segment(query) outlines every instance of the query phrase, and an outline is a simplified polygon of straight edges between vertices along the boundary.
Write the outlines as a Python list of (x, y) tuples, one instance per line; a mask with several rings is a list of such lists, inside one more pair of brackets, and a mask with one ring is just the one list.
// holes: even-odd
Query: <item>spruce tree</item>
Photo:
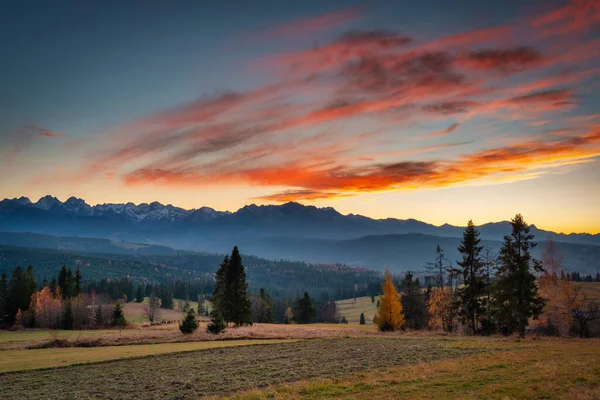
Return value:
[(218, 334), (222, 332), (226, 327), (225, 320), (224, 322), (223, 317), (221, 313), (218, 309), (214, 309), (211, 315), (212, 315), (211, 321), (207, 326), (207, 332), (214, 334)]
[(501, 330), (504, 334), (511, 334), (516, 331), (524, 338), (527, 323), (529, 318), (537, 319), (543, 309), (544, 301), (538, 293), (534, 272), (543, 272), (542, 264), (531, 256), (531, 251), (536, 245), (533, 241), (534, 237), (521, 215), (517, 214), (511, 221), (512, 233), (504, 237), (504, 242), (500, 252), (496, 274), (496, 280), (494, 293), (495, 305), (494, 309), (496, 318)]
[(76, 297), (79, 295), (81, 288), (82, 275), (79, 267), (78, 267), (75, 275), (73, 287), (73, 296)]
[(257, 322), (262, 323), (273, 323), (274, 321), (273, 313), (272, 308), (270, 297), (262, 287), (260, 290), (260, 295), (261, 307), (259, 319)]
[(301, 324), (308, 324), (314, 322), (316, 311), (312, 304), (312, 300), (307, 292), (305, 292), (303, 297), (297, 299), (294, 305), (293, 312), (293, 318), (296, 323)]
[(139, 284), (141, 285), (138, 285), (136, 293), (136, 303), (142, 303), (144, 300), (144, 291), (143, 284)]
[(53, 276), (50, 281), (49, 286), (50, 289), (54, 297), (56, 297), (58, 285), (56, 277)]
[(225, 295), (227, 281), (226, 283), (226, 279), (228, 274), (229, 263), (229, 256), (225, 256), (224, 260), (220, 265), (215, 275), (215, 281), (212, 299), (213, 312), (217, 311), (222, 317), (225, 310), (226, 309), (230, 308), (229, 301)]
[(224, 298), (221, 301), (221, 311), (226, 322), (233, 322), (235, 326), (248, 325), (252, 325), (252, 319), (251, 302), (248, 296), (245, 270), (237, 246), (235, 246), (232, 252), (228, 268), (226, 269)]
[(65, 301), (65, 305), (62, 317), (62, 325), (63, 329), (68, 330), (72, 330), (73, 328), (73, 310), (70, 298)]
[(479, 237), (479, 233), (470, 219), (464, 232), (462, 241), (458, 249), (462, 256), (462, 260), (457, 263), (461, 269), (463, 280), (463, 285), (458, 290), (458, 299), (459, 315), (464, 325), (469, 323), (471, 334), (477, 333), (478, 319), (484, 314), (485, 310), (484, 300), (486, 293), (486, 276), (483, 262), (481, 258), (481, 253), (484, 247), (479, 245), (481, 241)]
[(23, 270), (21, 266), (16, 266), (11, 273), (11, 278), (8, 285), (6, 308), (7, 308), (6, 313), (7, 314), (6, 321), (7, 325), (12, 325), (16, 317), (18, 310), (28, 310), (31, 296), (34, 292), (31, 292), (30, 283), (27, 278), (26, 274)]
[(405, 319), (405, 323), (407, 328), (412, 330), (416, 330), (424, 328), (426, 324), (426, 308), (425, 297), (421, 290), (421, 286), (418, 279), (414, 279), (414, 276), (410, 271), (406, 273), (401, 282), (403, 290), (403, 294), (401, 297), (401, 302)]
[(114, 305), (111, 325), (114, 326), (123, 327), (127, 325), (120, 302), (120, 301), (117, 300)]
[(361, 313), (360, 316), (360, 325), (365, 325), (366, 321), (365, 323), (365, 318), (364, 313)]
[(195, 318), (195, 313), (194, 311), (191, 307), (187, 312), (187, 314), (183, 321), (179, 324), (179, 328), (182, 333), (185, 334), (193, 334), (197, 329), (199, 325), (199, 323)]
[(7, 312), (8, 290), (8, 282), (6, 273), (5, 272), (0, 275), (0, 329), (4, 329), (8, 327), (7, 318)]

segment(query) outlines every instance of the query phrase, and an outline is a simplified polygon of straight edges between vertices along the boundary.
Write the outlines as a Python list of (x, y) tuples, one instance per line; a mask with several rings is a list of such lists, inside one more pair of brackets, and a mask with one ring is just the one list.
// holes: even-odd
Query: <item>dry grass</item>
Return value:
[[(146, 310), (148, 299), (146, 298), (143, 303), (136, 303), (132, 302), (124, 304), (124, 313), (126, 320), (130, 323), (140, 323), (149, 322), (146, 314)], [(185, 313), (175, 310), (170, 310), (158, 308), (155, 315), (155, 321), (168, 320), (181, 320), (185, 317)], [(197, 308), (197, 302), (190, 301), (190, 305), (195, 311)], [(196, 318), (200, 320), (208, 320), (211, 318), (196, 315)], [(205, 302), (205, 307), (210, 306), (210, 302)], [(182, 300), (175, 299), (174, 301), (178, 302)]]
[(581, 287), (583, 292), (589, 300), (594, 301), (600, 301), (600, 282), (574, 282), (573, 284)]
[(194, 342), (141, 345), (115, 346), (90, 348), (82, 347), (38, 349), (32, 350), (8, 350), (0, 352), (0, 373), (19, 371), (44, 369), (130, 358), (161, 354), (194, 351), (226, 347), (276, 343), (281, 343), (283, 340), (237, 340), (231, 341)]
[(589, 400), (600, 398), (600, 340), (547, 340), (537, 341), (489, 340), (465, 339), (447, 344), (455, 348), (476, 347), (481, 348), (500, 347), (505, 351), (494, 351), (465, 356), (456, 359), (427, 362), (407, 367), (396, 367), (375, 372), (363, 373), (338, 379), (317, 379), (282, 385), (261, 390), (254, 390), (236, 395), (234, 399), (318, 399), (325, 398), (348, 399), (394, 399), (399, 398), (422, 399), (573, 399)]
[(202, 321), (196, 333), (189, 335), (182, 335), (177, 324), (162, 325), (145, 327), (137, 325), (121, 331), (117, 330), (59, 331), (30, 330), (13, 332), (0, 331), (0, 356), (3, 350), (11, 350), (46, 347), (47, 343), (56, 339), (73, 342), (77, 340), (77, 346), (113, 346), (189, 342), (200, 342), (220, 340), (269, 339), (303, 339), (349, 337), (382, 336), (399, 335), (379, 333), (374, 326), (363, 326), (334, 324), (287, 325), (265, 324), (255, 324), (250, 327), (228, 328), (222, 334), (216, 335), (206, 333), (206, 326), (208, 322)]

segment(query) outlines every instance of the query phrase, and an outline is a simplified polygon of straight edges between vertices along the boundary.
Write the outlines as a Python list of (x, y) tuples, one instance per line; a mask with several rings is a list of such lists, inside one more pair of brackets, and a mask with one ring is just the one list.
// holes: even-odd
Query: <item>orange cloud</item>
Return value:
[[(534, 128), (551, 123), (557, 110), (562, 112), (578, 107), (579, 100), (577, 85), (598, 75), (598, 69), (582, 64), (600, 51), (594, 48), (597, 39), (568, 36), (548, 39), (541, 31), (562, 23), (569, 25), (568, 32), (578, 33), (587, 29), (590, 19), (574, 11), (591, 5), (579, 3), (529, 21), (461, 33), (422, 43), (410, 36), (388, 31), (349, 31), (331, 42), (313, 49), (271, 56), (261, 65), (282, 67), (286, 70), (272, 83), (243, 92), (227, 92), (218, 96), (198, 100), (133, 122), (117, 130), (103, 150), (91, 156), (91, 163), (118, 167), (106, 177), (119, 177), (131, 185), (252, 185), (287, 188), (283, 192), (264, 196), (269, 200), (334, 198), (361, 192), (453, 185), (485, 178), (495, 180), (537, 174), (538, 169), (586, 160), (597, 155), (598, 143), (571, 126), (549, 127), (544, 133), (530, 132)], [(463, 145), (474, 141), (436, 145), (425, 144), (408, 150), (401, 146), (407, 140), (426, 140), (454, 132), (460, 124), (466, 128), (460, 134), (477, 136), (477, 147), (491, 149), (464, 155), (421, 161), (434, 151)], [(358, 16), (358, 9), (351, 9), (274, 28), (283, 35), (293, 35), (297, 32), (324, 29), (328, 22), (343, 24)], [(522, 140), (511, 146), (498, 147), (493, 137), (485, 137), (474, 123), (484, 121), (488, 125), (514, 122), (509, 132), (523, 128)], [(432, 120), (448, 127), (416, 138), (410, 130)], [(520, 37), (532, 38), (528, 46), (516, 44)], [(572, 23), (582, 18), (581, 28), (573, 29)], [(561, 120), (572, 125), (579, 124), (561, 116)], [(89, 167), (90, 175), (103, 173)], [(416, 154), (420, 161), (405, 159)], [(397, 162), (379, 162), (383, 157)]]

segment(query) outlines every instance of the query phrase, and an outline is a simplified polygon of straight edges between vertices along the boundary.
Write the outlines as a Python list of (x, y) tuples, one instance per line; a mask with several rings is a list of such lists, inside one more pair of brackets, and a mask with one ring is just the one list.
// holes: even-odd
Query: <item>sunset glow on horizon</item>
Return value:
[(33, 201), (49, 193), (63, 201), (74, 195), (92, 204), (158, 201), (189, 209), (203, 207), (234, 211), (248, 204), (276, 204), (293, 201), (376, 218), (412, 218), (437, 225), (448, 224), (464, 226), (470, 218), (477, 224), (507, 220), (521, 212), (528, 223), (552, 231), (600, 233), (600, 1), (588, 0), (519, 2), (515, 1), (465, 2), (459, 11), (443, 1), (431, 0), (408, 6), (392, 5), (385, 2), (306, 2), (294, 5), (258, 1), (252, 8), (244, 1), (230, 7), (204, 6), (199, 2), (147, 2), (145, 6), (62, 3), (61, 8), (43, 4), (34, 11), (16, 3), (1, 16), (0, 44), (8, 56), (0, 69), (0, 144), (0, 161), (4, 172), (0, 187), (0, 198), (27, 196)]

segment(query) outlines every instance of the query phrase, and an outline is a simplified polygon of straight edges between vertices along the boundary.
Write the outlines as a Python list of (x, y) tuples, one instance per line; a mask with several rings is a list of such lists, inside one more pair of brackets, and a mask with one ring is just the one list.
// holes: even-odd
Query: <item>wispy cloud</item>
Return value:
[[(265, 187), (265, 191), (286, 190), (261, 197), (268, 201), (307, 200), (344, 197), (366, 192), (450, 186), (483, 180), (487, 183), (531, 178), (548, 169), (596, 158), (600, 151), (599, 132), (594, 119), (568, 121), (572, 125), (542, 132), (532, 131), (551, 122), (556, 113), (578, 108), (580, 84), (598, 75), (598, 69), (585, 64), (600, 53), (593, 48), (597, 40), (586, 35), (598, 13), (596, 2), (574, 1), (566, 7), (526, 21), (461, 33), (423, 42), (403, 33), (378, 30), (362, 31), (352, 30), (321, 46), (306, 50), (270, 55), (260, 61), (261, 67), (273, 69), (273, 83), (243, 92), (226, 92), (136, 120), (116, 130), (101, 150), (89, 155), (92, 164), (104, 166), (105, 170), (89, 169), (89, 174), (124, 180), (127, 185), (252, 185)], [(351, 22), (360, 15), (360, 9), (349, 9), (315, 18), (300, 20), (266, 30), (283, 36), (315, 31)], [(502, 146), (480, 134), (482, 121), (514, 124), (509, 127), (516, 135), (515, 142)], [(415, 137), (411, 129), (433, 122), (445, 128), (417, 137), (426, 143), (408, 149), (406, 137)], [(453, 143), (438, 143), (452, 132)], [(438, 154), (442, 149), (449, 151), (444, 158)], [(517, 41), (526, 36), (527, 44)]]

